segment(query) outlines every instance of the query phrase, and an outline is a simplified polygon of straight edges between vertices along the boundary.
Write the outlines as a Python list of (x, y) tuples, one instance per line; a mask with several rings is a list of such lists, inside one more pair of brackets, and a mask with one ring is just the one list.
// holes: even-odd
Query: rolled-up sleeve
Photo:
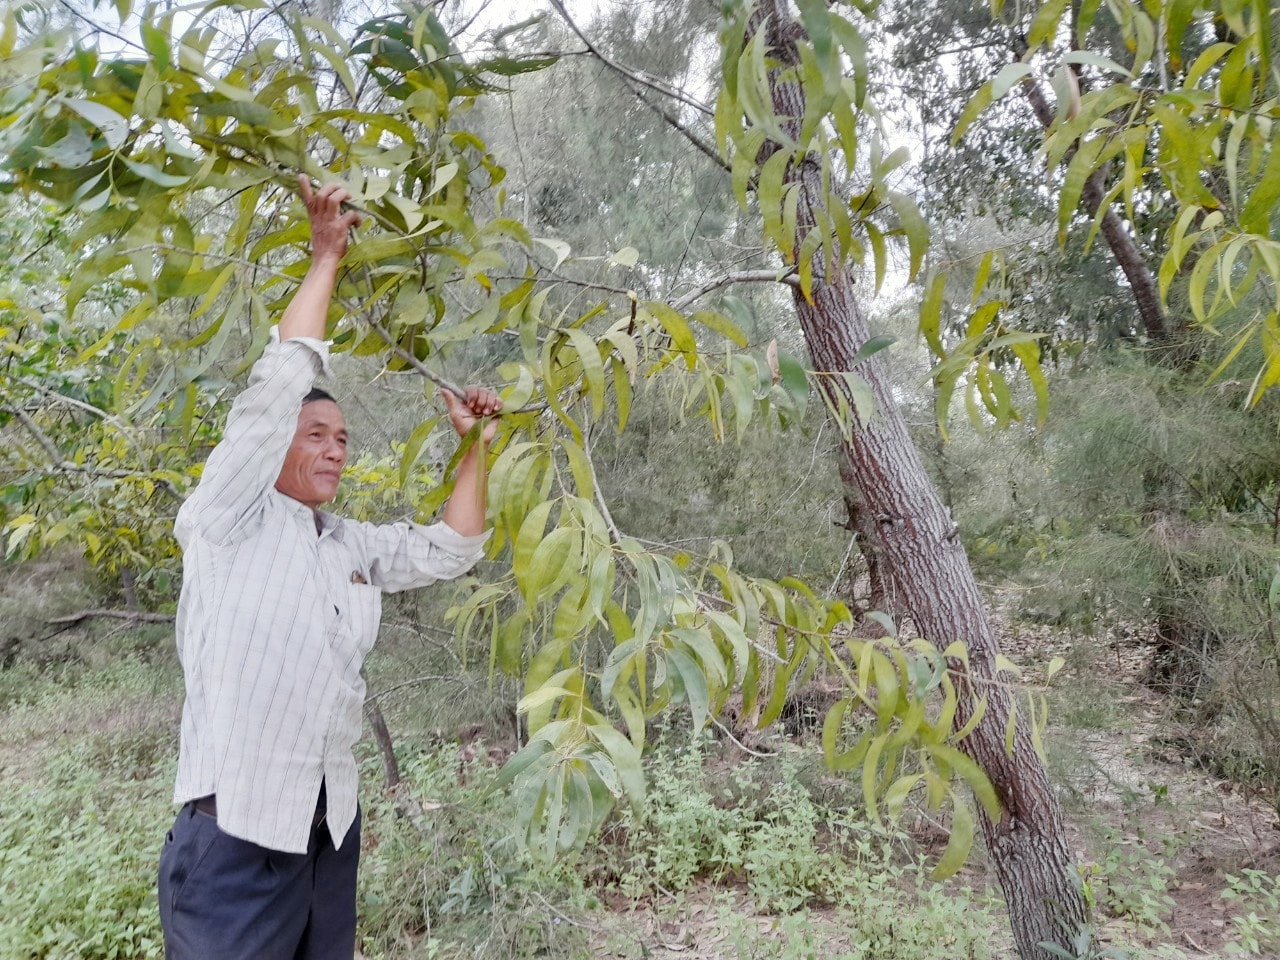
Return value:
[(180, 509), (174, 527), (182, 544), (193, 530), (211, 542), (224, 542), (233, 537), (261, 506), (263, 495), (275, 484), (294, 435), (303, 399), (321, 373), (328, 373), (328, 347), (324, 342), (310, 338), (294, 338), (280, 342), (277, 328), (272, 329), (269, 343), (251, 371), (247, 388), (235, 399), (223, 437), (207, 460), (199, 484)]
[(388, 593), (424, 586), (440, 580), (452, 579), (467, 573), (481, 558), (490, 532), (472, 536), (461, 535), (442, 521), (427, 526), (408, 522), (389, 524), (353, 523), (346, 521), (360, 535), (369, 562), (370, 582)]

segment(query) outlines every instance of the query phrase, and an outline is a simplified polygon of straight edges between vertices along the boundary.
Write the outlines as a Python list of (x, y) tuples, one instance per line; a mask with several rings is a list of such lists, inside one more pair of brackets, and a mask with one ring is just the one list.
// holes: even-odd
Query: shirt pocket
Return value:
[(376, 640), (380, 621), (382, 593), (381, 588), (372, 585), (351, 583), (348, 588), (348, 604), (350, 629), (358, 650), (362, 656), (368, 652)]

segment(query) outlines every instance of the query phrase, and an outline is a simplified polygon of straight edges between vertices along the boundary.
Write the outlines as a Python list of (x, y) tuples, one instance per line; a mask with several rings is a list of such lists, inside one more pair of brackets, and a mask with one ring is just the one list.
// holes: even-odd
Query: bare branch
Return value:
[(631, 85), (632, 93), (644, 104), (656, 113), (669, 125), (688, 140), (693, 146), (709, 158), (718, 166), (727, 172), (731, 172), (732, 167), (719, 153), (713, 144), (709, 143), (696, 133), (677, 116), (649, 98), (641, 90)]
[(596, 471), (590, 441), (590, 431), (586, 429), (583, 433), (583, 449), (586, 462), (591, 473), (591, 478), (594, 495), (598, 507), (615, 544), (621, 541), (622, 537), (611, 514), (601, 488)]
[(649, 89), (682, 103), (709, 117), (714, 116), (714, 111), (682, 90), (654, 77), (647, 76), (617, 63), (609, 58), (593, 44), (570, 16), (561, 0), (548, 0), (569, 27), (584, 43), (592, 55), (604, 65), (633, 83)]
[(19, 378), (19, 382), (59, 403), (65, 404), (88, 413), (113, 426), (128, 439), (140, 456), (145, 458), (145, 452), (134, 432), (132, 426), (116, 416), (89, 403), (66, 395), (29, 378)]
[(173, 614), (153, 613), (138, 611), (104, 609), (92, 609), (48, 620), (48, 623), (59, 625), (75, 625), (85, 620), (96, 619), (112, 619), (130, 621), (154, 623), (168, 623), (173, 622), (175, 618)]
[(782, 283), (797, 289), (799, 285), (799, 280), (793, 268), (788, 268), (781, 271), (769, 270), (740, 271), (722, 275), (707, 282), (673, 302), (671, 306), (678, 311), (686, 309), (700, 298), (723, 287), (738, 283)]

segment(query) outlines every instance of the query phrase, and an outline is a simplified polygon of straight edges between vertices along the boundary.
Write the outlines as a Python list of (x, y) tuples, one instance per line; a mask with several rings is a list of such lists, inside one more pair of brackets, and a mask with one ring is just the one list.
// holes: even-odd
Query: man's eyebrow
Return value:
[[(330, 426), (329, 422), (321, 418), (302, 421), (302, 429), (307, 430), (311, 430)], [(345, 437), (349, 437), (349, 433), (346, 427), (342, 427), (336, 432)]]

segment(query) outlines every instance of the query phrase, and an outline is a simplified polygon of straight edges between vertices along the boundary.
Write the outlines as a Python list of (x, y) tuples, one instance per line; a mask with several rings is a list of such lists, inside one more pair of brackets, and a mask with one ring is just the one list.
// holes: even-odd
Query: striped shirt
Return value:
[(231, 411), (224, 437), (209, 457), (200, 482), (178, 513), (174, 531), (183, 550), (184, 577), (176, 620), (177, 643), (186, 686), (175, 804), (216, 793), (220, 829), (272, 850), (305, 852), (322, 779), (327, 793), (327, 827), (339, 847), (356, 815), (357, 771), (352, 749), (361, 734), (365, 687), (360, 668), (378, 633), (382, 592), (402, 590), (461, 575), (479, 559), (486, 536), (461, 536), (443, 523), (377, 525), (346, 520), (312, 509), (278, 492), (274, 486), (294, 434), (302, 400), (320, 372), (328, 372), (328, 347), (317, 339), (297, 338), (280, 343), (276, 330)]

